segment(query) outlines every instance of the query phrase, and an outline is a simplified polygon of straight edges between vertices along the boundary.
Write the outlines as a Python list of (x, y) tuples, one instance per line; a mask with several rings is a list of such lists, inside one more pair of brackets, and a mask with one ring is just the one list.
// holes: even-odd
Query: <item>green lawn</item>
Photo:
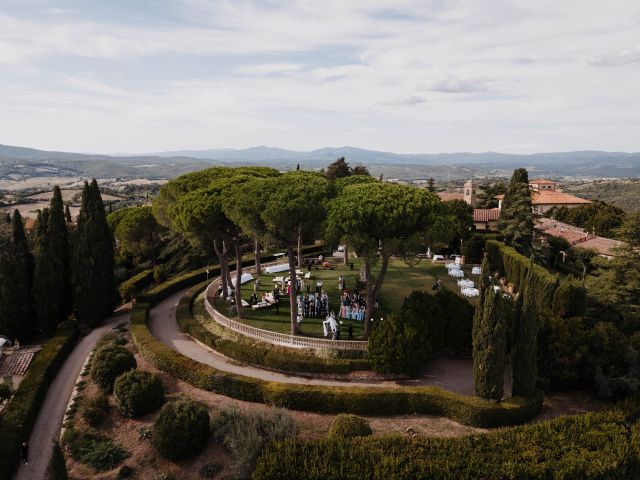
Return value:
[[(410, 266), (399, 260), (395, 260), (390, 263), (379, 300), (379, 315), (383, 316), (400, 308), (405, 297), (415, 290), (424, 290), (431, 292), (436, 278), (440, 278), (444, 286), (455, 292), (459, 292), (456, 280), (448, 276), (446, 268), (441, 264), (434, 264), (429, 261), (420, 261)], [(288, 296), (283, 295), (280, 300), (279, 315), (273, 307), (257, 310), (246, 308), (243, 322), (255, 327), (282, 333), (290, 333), (290, 313)], [(356, 286), (360, 264), (356, 260), (353, 271), (338, 264), (334, 270), (312, 270), (311, 292), (314, 291), (316, 280), (321, 279), (323, 283), (323, 288), (329, 296), (330, 308), (337, 314), (339, 310), (338, 276), (342, 275), (346, 280), (346, 288), (352, 291)], [(301, 334), (305, 336), (323, 337), (322, 324), (323, 318), (305, 318), (302, 323)], [(287, 271), (272, 275), (264, 274), (260, 276), (261, 282), (258, 298), (274, 289), (273, 277), (287, 275)], [(357, 321), (342, 319), (341, 338), (347, 339), (347, 326), (352, 324), (354, 339), (362, 338), (363, 324)], [(254, 288), (254, 281), (242, 285), (242, 297), (248, 301)], [(216, 306), (223, 314), (228, 315), (229, 309), (224, 301), (217, 299)], [(470, 276), (471, 266), (464, 268), (468, 278), (477, 281), (477, 276)], [(306, 292), (306, 287), (302, 290)]]

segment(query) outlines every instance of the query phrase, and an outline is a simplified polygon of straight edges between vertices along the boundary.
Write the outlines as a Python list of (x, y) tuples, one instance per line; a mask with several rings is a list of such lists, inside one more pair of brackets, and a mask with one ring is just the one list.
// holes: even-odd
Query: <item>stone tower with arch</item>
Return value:
[(473, 207), (475, 207), (476, 201), (476, 192), (473, 180), (472, 179), (465, 181), (464, 188), (464, 201)]

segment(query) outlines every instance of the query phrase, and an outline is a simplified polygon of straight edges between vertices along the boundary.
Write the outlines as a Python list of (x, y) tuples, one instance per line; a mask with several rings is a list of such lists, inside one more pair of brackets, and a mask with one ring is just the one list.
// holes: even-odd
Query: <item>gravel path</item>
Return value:
[(409, 381), (356, 380), (345, 375), (343, 379), (326, 379), (318, 378), (308, 375), (294, 375), (279, 373), (242, 364), (196, 342), (187, 334), (181, 330), (176, 320), (176, 308), (179, 301), (186, 291), (186, 289), (169, 297), (150, 310), (149, 327), (152, 334), (160, 341), (174, 350), (197, 361), (211, 366), (219, 370), (264, 380), (286, 383), (340, 386), (362, 386), (395, 387), (413, 385), (432, 385), (462, 394), (473, 395), (474, 391), (471, 359), (458, 359), (448, 358), (436, 359), (431, 362), (428, 372), (420, 379)]
[(50, 459), (53, 441), (59, 438), (64, 414), (78, 376), (87, 357), (102, 334), (117, 324), (128, 321), (129, 315), (129, 307), (123, 307), (117, 311), (102, 324), (80, 340), (63, 365), (48, 389), (45, 400), (39, 413), (29, 440), (29, 465), (20, 465), (15, 480), (38, 480), (46, 478), (46, 470)]

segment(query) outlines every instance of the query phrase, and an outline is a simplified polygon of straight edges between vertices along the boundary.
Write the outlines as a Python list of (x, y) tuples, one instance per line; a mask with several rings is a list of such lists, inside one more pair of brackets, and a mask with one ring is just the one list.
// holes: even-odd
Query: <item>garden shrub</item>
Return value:
[(223, 465), (218, 463), (208, 463), (203, 465), (200, 469), (199, 473), (202, 478), (213, 478), (224, 469)]
[(112, 343), (108, 343), (95, 350), (91, 364), (91, 376), (93, 380), (104, 393), (111, 393), (115, 379), (121, 374), (129, 370), (136, 368), (136, 363), (135, 358), (131, 352), (123, 347)]
[(146, 287), (154, 280), (154, 270), (150, 268), (142, 271), (123, 282), (118, 286), (118, 291), (122, 302), (125, 303), (129, 301), (134, 293)]
[(114, 384), (114, 396), (118, 403), (118, 407), (125, 416), (134, 418), (155, 411), (161, 406), (164, 401), (164, 392), (161, 380), (155, 374), (135, 369), (124, 373), (118, 376)]
[(69, 322), (57, 329), (55, 336), (46, 343), (41, 351), (36, 355), (22, 381), (8, 405), (4, 409), (0, 418), (0, 480), (10, 480), (13, 476), (19, 457), (20, 446), (25, 438), (29, 438), (31, 430), (39, 412), (47, 390), (60, 367), (72, 349), (78, 336), (78, 329), (75, 323)]
[(118, 471), (117, 477), (115, 477), (119, 480), (132, 477), (135, 472), (135, 470), (131, 467), (127, 465), (123, 465)]
[(186, 399), (167, 403), (162, 407), (153, 427), (152, 443), (158, 452), (169, 460), (177, 460), (197, 453), (206, 446), (210, 433), (209, 414), (203, 406), (192, 400)]
[(570, 276), (560, 284), (553, 294), (553, 299), (551, 307), (554, 314), (564, 318), (583, 316), (586, 309), (586, 290), (583, 283), (573, 278), (573, 276)]
[(11, 387), (7, 384), (3, 383), (1, 384), (0, 385), (0, 403), (11, 398), (12, 392)]
[(298, 433), (298, 427), (295, 421), (287, 411), (278, 409), (241, 411), (236, 408), (222, 409), (212, 421), (212, 428), (216, 436), (233, 456), (234, 462), (231, 468), (231, 473), (233, 477), (240, 479), (248, 478), (255, 467), (256, 461), (265, 446), (271, 442), (293, 437)]
[(443, 289), (434, 296), (439, 303), (443, 316), (440, 318), (443, 323), (444, 336), (443, 351), (458, 353), (470, 352), (471, 348), (474, 308), (469, 302), (452, 291), (447, 289)]
[(638, 427), (629, 430), (622, 415), (610, 413), (591, 413), (583, 415), (567, 416), (535, 424), (455, 438), (422, 437), (413, 439), (395, 436), (320, 440), (308, 441), (286, 440), (267, 447), (259, 459), (252, 478), (256, 480), (354, 480), (364, 478), (376, 480), (391, 480), (427, 478), (540, 479), (606, 479), (637, 478), (640, 474), (637, 445)]
[(127, 342), (126, 338), (118, 331), (113, 330), (104, 334), (96, 343), (94, 350), (96, 350), (105, 345), (110, 344), (118, 345), (122, 346), (126, 344)]
[(315, 385), (302, 385), (268, 382), (220, 371), (182, 355), (158, 341), (147, 328), (148, 310), (135, 307), (131, 312), (131, 334), (138, 351), (158, 369), (199, 388), (241, 400), (262, 403), (297, 410), (327, 413), (350, 413), (366, 415), (395, 415), (416, 414), (444, 416), (467, 425), (485, 428), (518, 424), (528, 421), (539, 412), (542, 404), (542, 392), (538, 391), (529, 399), (517, 397), (498, 403), (484, 401), (476, 397), (456, 394), (436, 387), (409, 387), (395, 388), (373, 387), (331, 387)]
[(81, 403), (81, 416), (87, 424), (93, 427), (98, 427), (109, 411), (109, 402), (107, 396), (100, 391), (96, 396), (83, 399)]
[(370, 436), (372, 433), (369, 423), (365, 418), (351, 414), (339, 414), (332, 422), (328, 434), (329, 438), (339, 438), (362, 437)]
[(105, 471), (113, 469), (131, 455), (116, 442), (101, 434), (75, 431), (68, 428), (69, 435), (66, 435), (64, 440), (70, 451), (74, 459), (82, 463), (90, 466), (99, 471)]

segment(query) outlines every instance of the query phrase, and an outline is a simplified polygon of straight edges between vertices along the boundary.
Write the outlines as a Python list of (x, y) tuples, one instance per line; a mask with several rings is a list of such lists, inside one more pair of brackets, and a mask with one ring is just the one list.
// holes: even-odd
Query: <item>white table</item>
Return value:
[(452, 269), (448, 271), (449, 276), (456, 278), (460, 278), (464, 277), (464, 273), (462, 270)]
[(284, 281), (284, 277), (282, 276), (277, 276), (273, 278), (273, 282), (276, 283), (282, 283)]
[(447, 269), (460, 269), (460, 265), (456, 263), (450, 262), (445, 265)]
[(276, 265), (272, 265), (265, 268), (266, 273), (273, 274), (271, 273), (276, 273), (286, 271), (290, 268), (288, 264), (278, 264)]
[(479, 290), (476, 288), (463, 288), (461, 292), (463, 296), (468, 297), (478, 297), (479, 295)]
[(432, 260), (434, 263), (439, 260), (444, 260), (444, 257), (445, 256), (436, 254), (437, 255), (433, 255)]
[(475, 275), (480, 275), (481, 273), (481, 267), (477, 266), (472, 268), (472, 272), (471, 273)]
[[(254, 279), (253, 275), (250, 273), (243, 273), (241, 277), (241, 285), (246, 283)], [(232, 284), (235, 289), (236, 286), (236, 278), (235, 274), (232, 274)]]
[(463, 288), (474, 288), (474, 282), (470, 280), (464, 279), (465, 280), (460, 280), (457, 282), (460, 287)]

